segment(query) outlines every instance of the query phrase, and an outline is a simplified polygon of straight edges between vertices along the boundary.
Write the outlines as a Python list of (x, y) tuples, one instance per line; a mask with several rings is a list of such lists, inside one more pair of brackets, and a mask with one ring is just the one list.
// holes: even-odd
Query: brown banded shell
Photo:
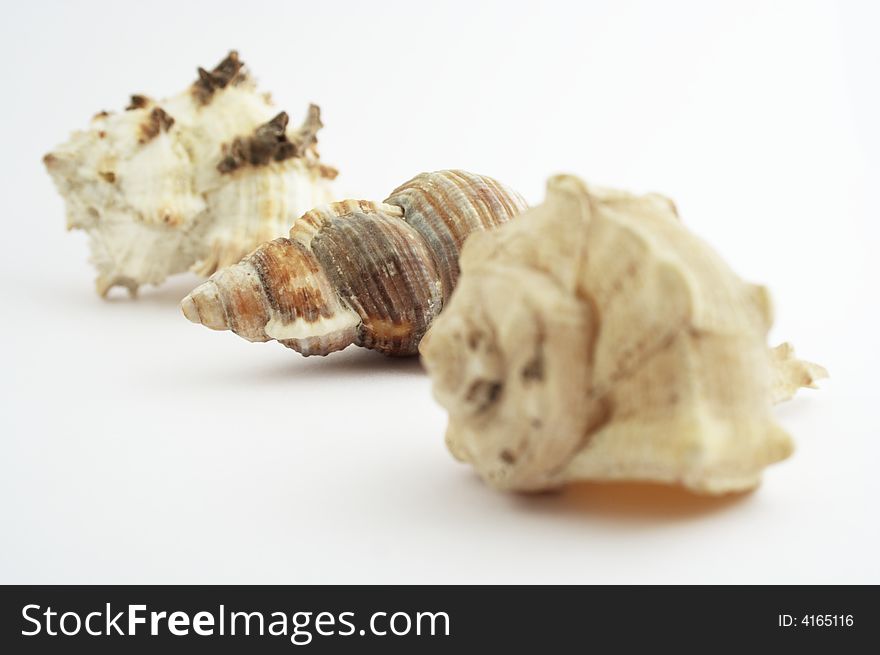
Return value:
[(250, 341), (276, 340), (306, 355), (325, 355), (354, 343), (390, 355), (415, 355), (422, 337), (443, 307), (458, 279), (458, 255), (467, 235), (505, 223), (527, 206), (520, 196), (491, 178), (459, 170), (420, 174), (394, 191), (384, 203), (350, 200), (322, 206), (304, 214), (291, 229), (289, 237), (264, 244), (238, 264), (218, 272), (184, 299), (180, 307), (189, 320), (220, 330), (229, 329)]

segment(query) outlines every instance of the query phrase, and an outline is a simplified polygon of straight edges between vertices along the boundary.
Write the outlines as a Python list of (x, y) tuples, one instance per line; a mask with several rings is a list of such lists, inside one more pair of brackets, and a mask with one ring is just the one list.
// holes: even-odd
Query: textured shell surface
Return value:
[(301, 127), (288, 127), (288, 116), (273, 106), (267, 94), (261, 93), (234, 51), (210, 72), (199, 68), (199, 79), (183, 92), (159, 102), (136, 94), (124, 112), (96, 114), (87, 130), (78, 131), (43, 159), (66, 205), (68, 228), (84, 229), (89, 235), (93, 262), (98, 272), (96, 287), (102, 296), (113, 286), (126, 286), (133, 294), (141, 284), (158, 284), (170, 275), (189, 270), (205, 276), (238, 260), (261, 243), (285, 233), (293, 219), (315, 205), (332, 200), (331, 182), (336, 171), (321, 164), (315, 147), (317, 130), (322, 126), (318, 106), (312, 105)]
[(492, 178), (461, 171), (443, 171), (420, 174), (393, 192), (384, 202), (349, 200), (318, 206), (295, 221), (288, 236), (262, 245), (238, 264), (219, 271), (180, 303), (185, 317), (214, 329), (230, 330), (251, 341), (275, 340), (306, 355), (325, 355), (354, 344), (392, 355), (415, 355), (421, 338), (448, 299), (458, 279), (458, 253), (468, 235), (493, 228), (511, 219), (526, 207), (521, 197)]
[(682, 224), (670, 199), (655, 194), (641, 196), (588, 186), (572, 175), (550, 178), (545, 203), (524, 213), (517, 221), (467, 240), (461, 258), (462, 275), (450, 302), (419, 346), (438, 401), (449, 411), (446, 443), (455, 457), (471, 464), (488, 483), (502, 489), (529, 491), (556, 488), (578, 480), (639, 480), (678, 484), (700, 493), (740, 492), (758, 485), (763, 468), (790, 455), (793, 442), (773, 418), (772, 405), (827, 374), (822, 367), (796, 359), (788, 343), (772, 349), (766, 343), (773, 316), (767, 289), (742, 281), (716, 253)]

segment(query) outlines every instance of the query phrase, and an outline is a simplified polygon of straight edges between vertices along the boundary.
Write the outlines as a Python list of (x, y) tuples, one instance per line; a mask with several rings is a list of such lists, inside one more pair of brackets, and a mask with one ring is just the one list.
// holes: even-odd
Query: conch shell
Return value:
[(551, 177), (545, 202), (499, 230), (470, 237), (462, 252), (462, 276), (450, 303), (422, 341), (420, 349), (437, 399), (450, 412), (446, 444), (457, 458), (471, 463), (487, 483), (504, 490), (544, 490), (580, 480), (639, 480), (681, 484), (693, 491), (714, 494), (744, 490), (758, 485), (762, 469), (792, 453), (792, 441), (772, 417), (772, 405), (827, 374), (821, 367), (796, 359), (788, 343), (769, 349), (765, 339), (773, 318), (767, 289), (743, 282), (712, 249), (683, 226), (671, 201), (659, 195), (640, 196), (587, 186), (574, 176)]
[(217, 330), (230, 330), (250, 341), (275, 340), (306, 355), (324, 355), (355, 344), (391, 355), (414, 355), (423, 334), (449, 298), (459, 275), (458, 260), (461, 245), (469, 234), (494, 227), (509, 220), (527, 206), (520, 196), (491, 178), (458, 170), (421, 174), (396, 189), (384, 202), (348, 200), (319, 207), (305, 214), (294, 223), (289, 236), (264, 244), (238, 264), (217, 272), (182, 301), (181, 310), (189, 320)]
[(123, 113), (99, 112), (87, 130), (74, 133), (69, 141), (44, 157), (45, 165), (66, 203), (68, 228), (81, 228), (89, 233), (93, 262), (98, 271), (96, 289), (103, 297), (112, 286), (126, 286), (133, 295), (141, 284), (162, 282), (167, 276), (190, 269), (203, 276), (239, 260), (259, 244), (285, 233), (292, 220), (313, 206), (333, 200), (329, 181), (336, 175), (335, 170), (320, 163), (315, 147), (317, 131), (322, 127), (318, 106), (311, 105), (304, 123), (298, 129), (288, 128), (288, 115), (274, 108), (268, 95), (260, 93), (234, 50), (212, 71), (199, 70), (199, 79), (183, 92), (160, 102), (137, 94)]

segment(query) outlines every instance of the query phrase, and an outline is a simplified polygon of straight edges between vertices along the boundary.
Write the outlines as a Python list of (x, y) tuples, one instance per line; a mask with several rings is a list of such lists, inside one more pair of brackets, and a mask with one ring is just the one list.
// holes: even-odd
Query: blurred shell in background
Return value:
[(103, 297), (112, 286), (126, 286), (133, 295), (141, 284), (159, 284), (169, 275), (189, 270), (205, 276), (238, 260), (261, 243), (285, 233), (294, 219), (313, 206), (332, 200), (330, 183), (337, 171), (321, 164), (316, 148), (316, 133), (322, 126), (318, 107), (312, 104), (301, 127), (288, 127), (288, 115), (273, 106), (268, 94), (260, 93), (234, 50), (211, 72), (200, 68), (198, 79), (182, 93), (161, 101), (135, 94), (124, 112), (96, 114), (87, 130), (75, 132), (70, 139), (43, 158), (47, 168), (66, 204), (68, 228), (79, 228), (88, 231), (93, 262), (98, 271), (96, 289)]

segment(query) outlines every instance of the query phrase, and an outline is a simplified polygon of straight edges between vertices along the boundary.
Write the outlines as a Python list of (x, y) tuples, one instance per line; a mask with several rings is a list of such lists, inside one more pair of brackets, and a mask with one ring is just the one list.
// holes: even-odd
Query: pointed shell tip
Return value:
[(180, 308), (184, 316), (192, 323), (201, 323), (197, 307), (189, 294), (180, 302)]

